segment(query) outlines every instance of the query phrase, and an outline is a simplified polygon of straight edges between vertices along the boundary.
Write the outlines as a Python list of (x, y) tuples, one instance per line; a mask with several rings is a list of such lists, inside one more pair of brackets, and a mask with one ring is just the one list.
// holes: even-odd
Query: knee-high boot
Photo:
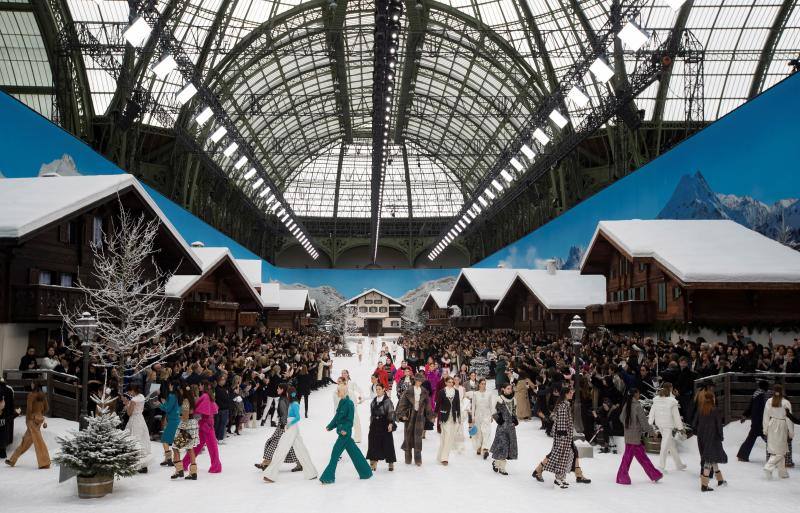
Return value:
[(171, 476), (171, 479), (177, 479), (183, 477), (184, 477), (184, 469), (183, 464), (181, 460), (177, 460), (174, 464), (175, 469), (175, 473)]

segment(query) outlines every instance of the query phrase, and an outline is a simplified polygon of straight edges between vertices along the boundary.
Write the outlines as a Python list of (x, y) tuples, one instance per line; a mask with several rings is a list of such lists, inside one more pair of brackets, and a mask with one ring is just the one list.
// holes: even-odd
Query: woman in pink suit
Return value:
[[(199, 428), (199, 444), (194, 448), (195, 458), (201, 455), (203, 448), (207, 446), (211, 461), (211, 465), (209, 469), (209, 473), (220, 473), (222, 470), (217, 441), (214, 430), (214, 416), (218, 413), (218, 408), (212, 397), (213, 391), (213, 385), (208, 382), (204, 382), (203, 387), (203, 392), (195, 404), (194, 414), (202, 416), (198, 422)], [(183, 459), (183, 466), (187, 469), (189, 462), (189, 455), (187, 454)]]

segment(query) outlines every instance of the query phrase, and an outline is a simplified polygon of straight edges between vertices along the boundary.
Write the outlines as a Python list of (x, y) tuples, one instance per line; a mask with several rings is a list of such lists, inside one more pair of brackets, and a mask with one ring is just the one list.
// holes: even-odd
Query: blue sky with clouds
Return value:
[[(800, 133), (800, 74), (796, 74), (717, 122), (654, 161), (580, 204), (563, 215), (479, 263), (482, 267), (493, 267), (504, 261), (520, 266), (535, 266), (549, 257), (565, 257), (570, 245), (586, 245), (597, 222), (606, 219), (653, 218), (668, 200), (681, 175), (701, 171), (715, 192), (749, 195), (768, 203), (781, 199), (800, 196), (800, 181), (797, 177), (797, 150)], [(8, 178), (37, 176), (41, 165), (70, 154), (81, 174), (107, 174), (123, 171), (84, 144), (12, 98), (0, 92), (0, 172)], [(398, 296), (426, 281), (457, 274), (456, 269), (406, 270), (345, 270), (277, 268), (265, 262), (264, 280), (274, 279), (286, 283), (303, 283), (310, 286), (331, 285), (348, 297), (372, 286), (392, 295)], [(187, 241), (201, 240), (208, 246), (229, 246), (236, 257), (257, 258), (253, 253), (148, 187), (157, 202)]]

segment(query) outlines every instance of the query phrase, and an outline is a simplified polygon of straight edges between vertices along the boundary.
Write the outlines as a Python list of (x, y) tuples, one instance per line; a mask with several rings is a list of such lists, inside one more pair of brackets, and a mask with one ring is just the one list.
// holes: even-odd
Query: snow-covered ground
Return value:
[[(581, 462), (585, 473), (594, 481), (588, 485), (574, 485), (574, 475), (569, 476), (571, 486), (567, 491), (553, 488), (551, 475), (545, 474), (546, 483), (538, 483), (530, 476), (534, 465), (550, 450), (550, 441), (539, 428), (538, 421), (522, 422), (518, 429), (520, 459), (509, 463), (510, 476), (504, 477), (492, 472), (490, 464), (469, 451), (451, 458), (448, 468), (437, 464), (434, 459), (438, 444), (437, 433), (430, 433), (425, 443), (422, 468), (402, 464), (401, 435), (394, 436), (400, 462), (391, 474), (382, 463), (372, 480), (360, 481), (347, 457), (340, 462), (336, 484), (324, 487), (317, 481), (305, 481), (300, 473), (282, 472), (277, 484), (265, 484), (253, 463), (260, 461), (264, 442), (272, 428), (245, 429), (243, 436), (228, 438), (221, 448), (222, 474), (208, 474), (208, 455), (199, 457), (199, 481), (169, 480), (172, 469), (164, 469), (153, 463), (148, 474), (116, 481), (113, 494), (101, 499), (79, 500), (74, 480), (58, 484), (58, 468), (36, 470), (33, 450), (25, 454), (13, 469), (0, 464), (0, 509), (3, 513), (113, 511), (117, 513), (139, 513), (148, 511), (237, 512), (267, 508), (271, 511), (348, 511), (354, 513), (401, 507), (404, 502), (415, 511), (452, 508), (474, 511), (546, 511), (561, 510), (607, 512), (643, 510), (649, 513), (663, 512), (752, 511), (780, 511), (800, 501), (799, 474), (791, 468), (789, 480), (766, 481), (762, 473), (765, 446), (759, 440), (751, 456), (751, 463), (737, 463), (735, 454), (746, 433), (747, 424), (734, 423), (725, 428), (725, 447), (731, 463), (721, 467), (730, 485), (712, 493), (700, 494), (697, 473), (699, 459), (694, 438), (681, 446), (681, 456), (690, 468), (685, 472), (670, 471), (659, 484), (651, 484), (635, 462), (631, 471), (633, 486), (615, 485), (615, 476), (621, 455), (599, 455)], [(335, 435), (323, 429), (333, 414), (332, 386), (312, 394), (308, 419), (301, 423), (301, 432), (319, 474), (327, 463)], [(365, 342), (365, 361), (359, 366), (356, 357), (334, 359), (335, 374), (346, 368), (366, 391), (375, 356), (368, 356), (369, 341)], [(52, 455), (57, 452), (56, 436), (76, 427), (74, 423), (52, 418), (44, 434)], [(365, 438), (360, 447), (366, 452), (368, 405), (366, 401), (358, 406)], [(15, 431), (19, 439), (25, 427), (19, 418)], [(160, 446), (154, 443), (152, 449), (156, 459), (162, 454)], [(795, 443), (795, 453), (800, 460), (800, 444)]]

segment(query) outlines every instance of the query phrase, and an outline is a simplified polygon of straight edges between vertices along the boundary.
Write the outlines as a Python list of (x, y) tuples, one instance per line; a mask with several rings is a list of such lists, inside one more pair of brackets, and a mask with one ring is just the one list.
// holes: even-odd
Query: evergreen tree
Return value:
[(126, 432), (117, 428), (121, 422), (116, 413), (102, 413), (104, 414), (88, 418), (88, 425), (85, 430), (77, 432), (70, 438), (57, 438), (61, 446), (61, 452), (53, 459), (56, 463), (70, 468), (77, 472), (79, 476), (86, 477), (101, 475), (124, 477), (135, 475), (139, 469), (141, 456), (139, 443)]

